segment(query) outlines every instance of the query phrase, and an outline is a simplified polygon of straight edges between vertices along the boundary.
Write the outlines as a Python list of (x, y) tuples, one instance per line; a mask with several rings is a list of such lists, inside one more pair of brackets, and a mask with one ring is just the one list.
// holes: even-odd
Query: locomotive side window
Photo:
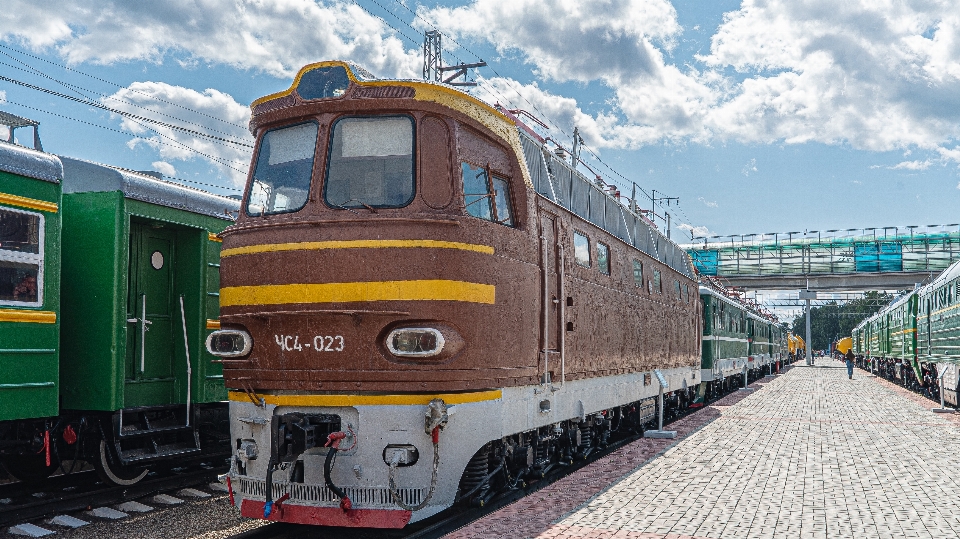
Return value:
[(643, 286), (643, 267), (642, 262), (637, 260), (633, 260), (633, 272), (634, 282), (636, 286), (641, 287)]
[(465, 208), (469, 215), (513, 227), (512, 208), (508, 183), (505, 179), (488, 174), (487, 170), (481, 167), (474, 167), (465, 161), (462, 165), (462, 176)]
[(41, 214), (3, 208), (0, 211), (0, 305), (31, 306), (40, 306), (42, 302), (43, 253), (42, 246), (44, 219)]
[(412, 118), (405, 116), (383, 117), (347, 117), (339, 119), (334, 125), (329, 154), (327, 175), (324, 187), (324, 196), (328, 205), (337, 208), (399, 208), (409, 205), (413, 200), (415, 193), (414, 160), (414, 130)]
[(610, 275), (609, 247), (605, 243), (597, 242), (597, 256), (598, 268), (600, 272), (605, 274)]
[(576, 263), (584, 267), (590, 267), (591, 264), (589, 238), (585, 234), (575, 231), (574, 234), (574, 250)]
[(315, 121), (272, 130), (264, 135), (261, 141), (246, 210), (248, 215), (259, 215), (292, 212), (301, 209), (306, 204), (311, 180), (318, 129)]
[(500, 178), (496, 176), (492, 176), (492, 180), (496, 215), (496, 221), (507, 226), (513, 226), (512, 211), (507, 180)]

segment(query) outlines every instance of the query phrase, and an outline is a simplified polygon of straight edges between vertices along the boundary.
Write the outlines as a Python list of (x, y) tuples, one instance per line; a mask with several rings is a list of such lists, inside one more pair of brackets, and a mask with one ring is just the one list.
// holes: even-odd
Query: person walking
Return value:
[(852, 379), (853, 370), (854, 366), (854, 355), (851, 348), (847, 352), (844, 357), (845, 357), (846, 365), (848, 373), (848, 378)]

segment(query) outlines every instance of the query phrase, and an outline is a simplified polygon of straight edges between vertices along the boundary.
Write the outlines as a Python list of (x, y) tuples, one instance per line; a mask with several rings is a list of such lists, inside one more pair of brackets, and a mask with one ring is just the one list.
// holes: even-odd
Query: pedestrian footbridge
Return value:
[(726, 285), (751, 289), (871, 290), (911, 289), (916, 285), (930, 280), (960, 258), (960, 224), (912, 226), (700, 237), (685, 247), (700, 274), (721, 278)]

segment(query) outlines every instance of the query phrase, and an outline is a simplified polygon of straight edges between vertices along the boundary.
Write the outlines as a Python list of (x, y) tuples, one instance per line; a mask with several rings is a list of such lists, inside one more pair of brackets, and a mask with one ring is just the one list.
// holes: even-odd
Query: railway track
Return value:
[[(610, 442), (607, 446), (591, 453), (588, 458), (569, 465), (555, 467), (543, 478), (521, 488), (501, 492), (480, 508), (454, 508), (400, 530), (363, 529), (313, 526), (274, 522), (228, 537), (230, 539), (433, 539), (441, 537), (554, 483), (564, 477), (609, 455), (618, 449), (643, 437), (642, 430), (638, 433), (627, 435)], [(666, 419), (665, 426), (705, 408), (689, 408)], [(707, 406), (738, 390), (739, 386), (732, 385), (727, 391), (708, 400)], [(785, 366), (780, 373), (788, 371), (791, 366)], [(764, 377), (751, 378), (751, 383)]]
[(128, 486), (116, 486), (104, 484), (93, 470), (53, 477), (38, 485), (19, 483), (6, 483), (0, 489), (0, 527), (8, 526), (87, 509), (91, 507), (111, 505), (173, 490), (191, 487), (216, 481), (218, 474), (224, 473), (226, 467), (198, 464), (183, 468), (178, 468), (150, 475), (139, 483)]

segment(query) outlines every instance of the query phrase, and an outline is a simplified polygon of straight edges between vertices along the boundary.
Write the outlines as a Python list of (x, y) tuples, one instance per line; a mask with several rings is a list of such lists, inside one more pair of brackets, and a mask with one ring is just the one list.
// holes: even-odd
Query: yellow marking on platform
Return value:
[(403, 281), (326, 283), (318, 284), (312, 283), (276, 285), (242, 286), (221, 288), (219, 301), (222, 306), (363, 302), (376, 301), (456, 301), (489, 304), (495, 304), (495, 285), (447, 280), (412, 280)]
[(433, 248), (465, 250), (487, 254), (494, 254), (494, 248), (484, 245), (435, 240), (346, 240), (340, 241), (305, 242), (255, 245), (225, 249), (221, 253), (221, 258), (237, 255), (273, 252), (303, 250), (346, 249), (361, 248)]
[[(279, 406), (317, 406), (330, 407), (383, 405), (427, 405), (433, 399), (442, 399), (448, 405), (453, 405), (497, 400), (502, 398), (502, 390), (490, 390), (481, 392), (465, 393), (433, 394), (358, 395), (271, 395), (257, 394), (264, 400), (265, 404), (271, 404)], [(250, 402), (247, 393), (237, 391), (229, 391), (229, 401), (244, 402)]]
[(0, 311), (0, 322), (14, 322), (35, 323), (52, 324), (56, 323), (57, 315), (54, 311), (11, 310), (4, 309)]
[(4, 193), (0, 193), (0, 204), (15, 206), (36, 210), (57, 213), (59, 207), (56, 203)]

